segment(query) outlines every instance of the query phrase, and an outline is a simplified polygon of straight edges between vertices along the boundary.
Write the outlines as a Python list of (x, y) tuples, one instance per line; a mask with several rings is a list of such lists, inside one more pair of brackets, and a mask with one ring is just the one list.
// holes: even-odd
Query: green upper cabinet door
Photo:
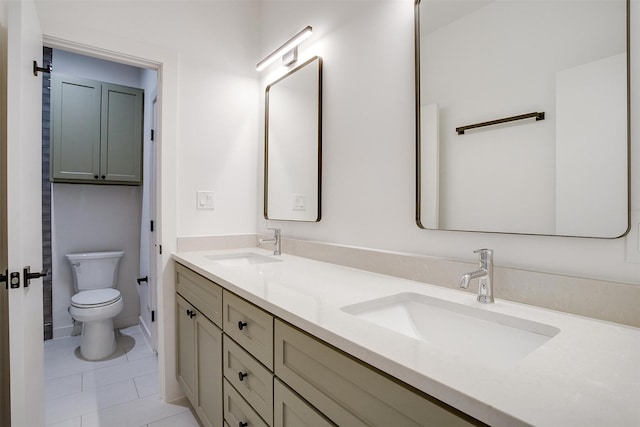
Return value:
[(143, 90), (135, 88), (100, 82), (55, 73), (52, 77), (51, 112), (52, 131), (51, 152), (51, 181), (66, 182), (81, 182), (121, 184), (141, 184), (142, 161)]
[(112, 84), (102, 83), (102, 121), (101, 144), (101, 178), (107, 181), (113, 181), (137, 183), (141, 182), (143, 103), (143, 90), (136, 89)]
[(97, 180), (100, 173), (100, 131), (101, 109), (101, 83), (79, 78), (53, 74), (51, 81), (51, 141), (51, 168), (53, 180)]

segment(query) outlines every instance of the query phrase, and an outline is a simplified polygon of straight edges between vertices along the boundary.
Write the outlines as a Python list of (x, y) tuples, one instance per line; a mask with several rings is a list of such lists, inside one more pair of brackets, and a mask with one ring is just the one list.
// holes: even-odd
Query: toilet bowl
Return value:
[(119, 261), (123, 255), (124, 251), (99, 252), (72, 254), (66, 255), (71, 265), (73, 275), (74, 287), (78, 292), (72, 296), (68, 312), (72, 318), (83, 323), (82, 337), (80, 349), (81, 355), (88, 360), (98, 360), (110, 356), (116, 349), (116, 343), (113, 322), (113, 318), (123, 310), (124, 303), (119, 291), (114, 288), (117, 283)]

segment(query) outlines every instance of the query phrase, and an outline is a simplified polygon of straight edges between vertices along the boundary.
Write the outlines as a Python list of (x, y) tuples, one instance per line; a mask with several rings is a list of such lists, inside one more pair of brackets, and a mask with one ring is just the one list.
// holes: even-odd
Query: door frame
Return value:
[[(9, 324), (9, 315), (8, 292), (5, 288), (3, 283), (0, 283), (0, 399), (0, 423), (10, 423), (11, 417), (10, 373)], [(7, 190), (6, 186), (7, 178), (7, 84), (6, 78), (0, 78), (0, 130), (0, 177), (0, 212), (7, 212)], [(0, 5), (0, 38), (3, 42), (0, 52), (0, 70), (5, 73), (7, 69), (7, 51), (4, 47), (7, 34), (5, 26), (6, 21), (5, 6)], [(0, 221), (0, 263), (8, 258), (7, 229), (7, 220), (3, 217)], [(4, 270), (0, 274), (5, 275)]]
[[(159, 242), (157, 230), (158, 226), (157, 197), (158, 199), (157, 187), (158, 153), (157, 140), (159, 136), (158, 115), (158, 111), (159, 101), (156, 89), (152, 94), (151, 128), (154, 135), (150, 144), (150, 180), (149, 217), (154, 224), (154, 228), (149, 235), (149, 244), (150, 254), (158, 254)], [(158, 323), (157, 318), (158, 306), (157, 302), (158, 286), (158, 260), (156, 256), (151, 256), (149, 262), (149, 282), (148, 280), (149, 303), (153, 318), (151, 322), (151, 346), (153, 350), (157, 352), (158, 348)]]
[(183, 396), (175, 377), (175, 271), (171, 256), (176, 251), (177, 231), (177, 207), (175, 202), (177, 190), (177, 173), (178, 71), (178, 53), (161, 47), (120, 39), (117, 35), (108, 36), (88, 31), (77, 30), (77, 34), (69, 34), (69, 28), (56, 28), (64, 33), (64, 37), (58, 37), (50, 32), (43, 34), (43, 45), (49, 47), (142, 68), (154, 69), (158, 71), (157, 89), (158, 107), (156, 137), (155, 143), (157, 176), (155, 184), (156, 240), (158, 244), (157, 251), (150, 251), (153, 260), (150, 265), (155, 265), (155, 286), (157, 290), (157, 310), (156, 314), (160, 393), (163, 400), (170, 402)]

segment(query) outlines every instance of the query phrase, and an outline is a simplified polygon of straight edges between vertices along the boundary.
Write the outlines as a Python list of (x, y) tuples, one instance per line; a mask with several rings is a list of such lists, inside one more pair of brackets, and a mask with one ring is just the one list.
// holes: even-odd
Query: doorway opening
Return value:
[(123, 328), (139, 324), (149, 344), (157, 351), (155, 268), (156, 244), (156, 190), (155, 165), (157, 160), (154, 137), (156, 120), (154, 116), (158, 77), (157, 70), (137, 67), (64, 50), (44, 46), (43, 51), (43, 62), (52, 64), (53, 72), (76, 77), (136, 88), (144, 90), (144, 105), (142, 185), (116, 185), (81, 183), (51, 182), (49, 166), (50, 128), (50, 75), (43, 77), (43, 158), (42, 162), (43, 238), (43, 266), (51, 272), (43, 284), (44, 328), (45, 340), (79, 334), (80, 328), (69, 315), (67, 309), (74, 291), (70, 266), (65, 257), (66, 253), (124, 250), (125, 254), (120, 263), (118, 285), (126, 307), (114, 320), (115, 328)]

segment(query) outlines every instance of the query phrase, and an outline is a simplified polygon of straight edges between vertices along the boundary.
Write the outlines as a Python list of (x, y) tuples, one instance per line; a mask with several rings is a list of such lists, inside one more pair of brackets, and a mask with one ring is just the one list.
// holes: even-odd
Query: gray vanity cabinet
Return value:
[(252, 427), (270, 427), (244, 399), (233, 386), (232, 387), (226, 378), (224, 380), (224, 414), (226, 422), (233, 426)]
[(229, 382), (260, 415), (264, 418), (267, 423), (272, 423), (273, 417), (273, 374), (234, 341), (226, 335), (223, 337), (223, 370), (224, 376)]
[(232, 293), (224, 291), (223, 327), (225, 333), (231, 337), (257, 359), (269, 369), (273, 369), (273, 316), (270, 314), (238, 297)]
[[(203, 423), (208, 426), (214, 425), (258, 427), (425, 427), (429, 426), (444, 427), (470, 426), (483, 424), (423, 393), (418, 391), (300, 330), (179, 264), (176, 264), (177, 278), (178, 379)], [(200, 318), (203, 310), (209, 310), (207, 317), (223, 328), (223, 333), (212, 323), (207, 331), (217, 331), (214, 335), (222, 340), (222, 344), (208, 344), (207, 357), (194, 355), (203, 351), (201, 341), (218, 339), (190, 327), (188, 321)], [(218, 410), (207, 412), (206, 406), (221, 403), (225, 421)], [(206, 361), (213, 371), (216, 365), (220, 371), (203, 374), (202, 364)], [(221, 345), (222, 363), (209, 353), (218, 351), (217, 345)], [(218, 424), (208, 422), (204, 417), (214, 414)], [(186, 310), (197, 310), (193, 317)], [(222, 398), (212, 398), (220, 393)], [(204, 386), (203, 381), (211, 382)]]
[(418, 427), (473, 426), (475, 420), (467, 420), (465, 415), (429, 397), (408, 389), (396, 381), (297, 329), (277, 319), (275, 323), (275, 362), (275, 375), (337, 425), (355, 427)]
[(140, 184), (142, 177), (142, 152), (143, 90), (134, 88), (54, 73), (51, 82), (51, 180), (57, 182)]
[(294, 392), (278, 379), (276, 379), (274, 385), (274, 427), (334, 427), (335, 425), (302, 399)]
[(177, 378), (190, 402), (197, 402), (197, 377), (196, 354), (196, 333), (195, 322), (189, 314), (192, 310), (197, 311), (191, 304), (178, 295), (176, 299), (177, 357)]
[(213, 323), (221, 312), (222, 294), (221, 288), (180, 265), (176, 265), (176, 285), (178, 293), (176, 297), (177, 361), (176, 360), (177, 378), (204, 427), (221, 427), (223, 422), (222, 393), (222, 330)]
[(224, 335), (223, 356), (225, 420), (231, 425), (242, 425), (247, 422), (249, 426), (262, 426), (267, 427), (273, 425), (273, 316), (269, 313), (225, 290), (223, 294), (223, 325)]

